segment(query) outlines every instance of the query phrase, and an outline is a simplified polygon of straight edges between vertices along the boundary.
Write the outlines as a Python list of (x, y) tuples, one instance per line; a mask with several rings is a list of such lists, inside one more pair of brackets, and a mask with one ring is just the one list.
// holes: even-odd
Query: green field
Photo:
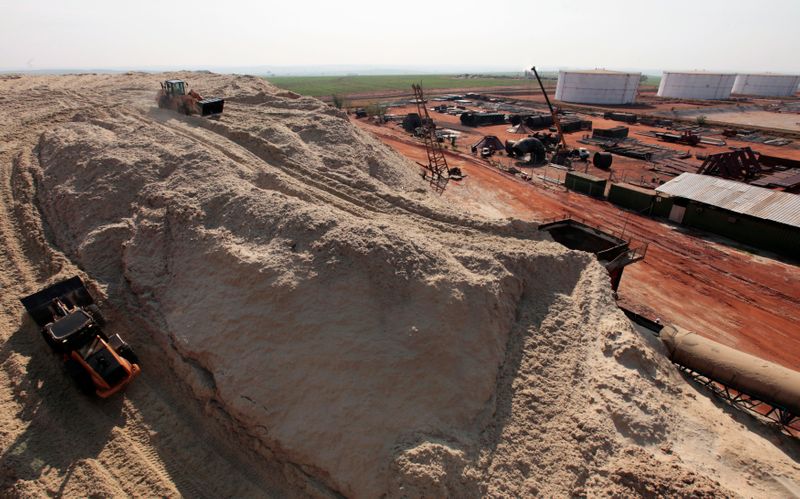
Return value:
[(660, 83), (661, 79), (661, 75), (646, 75), (647, 79), (639, 84), (641, 86), (654, 87), (658, 87)]
[(424, 89), (438, 89), (507, 86), (531, 87), (535, 81), (519, 78), (515, 78), (502, 76), (494, 77), (483, 76), (479, 77), (458, 77), (454, 75), (375, 75), (361, 76), (357, 76), (264, 77), (270, 82), (280, 88), (292, 91), (304, 95), (318, 97), (334, 95), (346, 95), (370, 92), (406, 90), (410, 92), (412, 83), (421, 83)]

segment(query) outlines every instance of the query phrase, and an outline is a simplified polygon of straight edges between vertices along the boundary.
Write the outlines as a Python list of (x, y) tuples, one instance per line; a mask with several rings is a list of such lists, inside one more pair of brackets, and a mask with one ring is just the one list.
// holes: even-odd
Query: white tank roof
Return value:
[(718, 72), (702, 70), (692, 70), (688, 71), (663, 71), (662, 74), (673, 74), (694, 75), (735, 75), (738, 73), (730, 72)]
[(736, 78), (733, 88), (733, 93), (740, 94), (762, 96), (787, 97), (795, 94), (800, 84), (800, 75), (769, 73), (750, 73), (746, 74), (739, 74)]
[(754, 72), (752, 73), (738, 73), (737, 76), (756, 76), (779, 77), (796, 77), (800, 76), (800, 75), (796, 74), (786, 73), (762, 72)]
[(555, 98), (562, 101), (576, 103), (621, 105), (635, 102), (641, 75), (640, 73), (613, 71), (600, 69), (592, 70), (564, 70), (560, 71), (557, 85)]
[(729, 98), (736, 77), (734, 73), (699, 71), (664, 71), (657, 95), (663, 97), (712, 100)]
[(601, 69), (594, 69), (590, 70), (562, 70), (558, 73), (564, 73), (587, 74), (598, 74), (621, 75), (641, 75), (641, 72), (627, 72), (611, 70)]

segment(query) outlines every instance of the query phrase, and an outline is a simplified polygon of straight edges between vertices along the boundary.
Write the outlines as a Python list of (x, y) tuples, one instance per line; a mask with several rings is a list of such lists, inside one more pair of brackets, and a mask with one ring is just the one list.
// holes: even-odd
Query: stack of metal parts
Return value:
[(737, 131), (736, 135), (732, 135), (729, 137), (737, 140), (754, 143), (758, 143), (775, 146), (782, 146), (790, 144), (792, 141), (789, 139), (782, 138), (766, 135), (751, 131)]
[(605, 129), (594, 129), (592, 135), (593, 138), (610, 139), (623, 139), (628, 137), (629, 132), (629, 128), (624, 126), (618, 126), (614, 127)]
[(636, 114), (631, 113), (619, 112), (615, 112), (605, 112), (602, 116), (606, 119), (617, 121), (620, 121), (633, 124), (637, 122), (638, 118)]
[(686, 131), (700, 135), (718, 135), (722, 133), (722, 130), (714, 128), (707, 127), (699, 125), (689, 124), (682, 124), (674, 124), (668, 127), (669, 129), (680, 132)]
[(566, 114), (560, 120), (560, 126), (563, 133), (569, 133), (577, 131), (586, 131), (592, 129), (592, 121), (579, 118), (576, 114)]
[(781, 171), (776, 171), (751, 182), (751, 185), (768, 188), (778, 188), (786, 192), (796, 193), (800, 191), (800, 168), (791, 168)]
[(613, 139), (587, 136), (577, 142), (589, 145), (599, 145), (603, 150), (619, 155), (649, 161), (653, 161), (676, 156), (678, 153), (673, 149), (652, 144), (644, 143), (633, 138), (619, 139)]
[(761, 173), (760, 164), (753, 151), (748, 147), (727, 152), (708, 155), (702, 165), (697, 171), (697, 174), (717, 176), (724, 178), (738, 180), (749, 180), (753, 179)]
[[(649, 131), (638, 131), (634, 133), (639, 135), (662, 139), (668, 142), (684, 142), (681, 140), (684, 135), (652, 131), (648, 130)], [(690, 133), (696, 137), (700, 137), (696, 140), (699, 143), (717, 146), (723, 146), (727, 144), (725, 140), (715, 138), (697, 134), (689, 129), (688, 128), (681, 131)], [(687, 144), (690, 145), (697, 145), (695, 144)], [(670, 140), (671, 137), (674, 140)]]
[(653, 162), (654, 163), (650, 170), (660, 174), (671, 176), (677, 176), (683, 173), (696, 173), (698, 168), (696, 164), (680, 159), (674, 158), (663, 158)]

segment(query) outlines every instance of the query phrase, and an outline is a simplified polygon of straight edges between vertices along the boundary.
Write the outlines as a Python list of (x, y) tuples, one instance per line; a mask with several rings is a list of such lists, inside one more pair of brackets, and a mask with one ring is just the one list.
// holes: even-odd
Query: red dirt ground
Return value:
[[(635, 239), (650, 242), (646, 260), (627, 267), (619, 288), (620, 303), (646, 316), (678, 324), (727, 345), (795, 369), (800, 363), (800, 267), (774, 258), (759, 255), (719, 242), (709, 235), (665, 222), (635, 215), (604, 201), (596, 200), (535, 179), (530, 183), (503, 172), (485, 161), (463, 152), (447, 151), (449, 166), (459, 166), (468, 177), (459, 182), (451, 181), (442, 196), (468, 212), (489, 216), (541, 220), (569, 213), (585, 219), (592, 224), (618, 230), (623, 229)], [(353, 121), (413, 161), (425, 162), (424, 146), (395, 125), (375, 125), (363, 120)], [(476, 129), (479, 135), (494, 134), (504, 138), (507, 125)], [(445, 128), (451, 116), (435, 114), (434, 118)], [(462, 137), (460, 151), (468, 151), (470, 142)], [(637, 160), (631, 160), (631, 167), (643, 171)], [(595, 126), (606, 126), (601, 120), (595, 120)], [(550, 169), (550, 177), (557, 171)]]
[[(636, 132), (658, 131), (662, 132), (666, 129), (637, 124), (633, 125), (578, 113), (593, 122), (593, 128), (609, 128), (617, 126), (629, 126), (629, 136), (640, 141), (674, 149), (681, 152), (690, 151), (693, 158), (685, 160), (699, 167), (703, 162), (693, 157), (698, 154), (710, 154), (730, 151), (730, 147), (743, 147), (750, 146), (753, 150), (769, 155), (800, 160), (800, 142), (796, 140), (785, 146), (771, 146), (727, 139), (727, 146), (715, 146), (703, 144), (693, 147), (686, 145), (666, 143), (654, 137), (640, 135)], [(430, 111), (432, 117), (440, 128), (450, 128), (458, 131), (462, 134), (457, 143), (461, 151), (469, 153), (469, 146), (477, 142), (485, 135), (496, 135), (502, 140), (518, 140), (526, 136), (507, 132), (511, 125), (507, 124), (473, 128), (461, 125), (460, 117)], [(656, 185), (662, 181), (667, 181), (674, 177), (656, 173), (648, 169), (652, 164), (640, 160), (614, 155), (612, 167), (615, 180), (625, 180), (637, 183), (643, 180)], [(581, 144), (577, 141), (591, 132), (576, 132), (564, 135), (568, 145), (572, 147), (584, 147), (592, 153), (602, 150), (597, 146)], [(579, 162), (574, 168), (602, 178), (609, 178), (609, 172), (595, 168), (590, 162), (587, 166)], [(416, 105), (389, 108), (389, 113), (403, 115), (410, 112), (417, 112)], [(511, 164), (510, 158), (497, 157), (504, 164)]]

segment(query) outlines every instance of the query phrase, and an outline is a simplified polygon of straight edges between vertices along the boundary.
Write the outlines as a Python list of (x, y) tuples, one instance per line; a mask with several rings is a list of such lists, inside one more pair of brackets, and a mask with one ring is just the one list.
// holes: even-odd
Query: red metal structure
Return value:
[(688, 130), (684, 130), (682, 133), (669, 133), (663, 132), (655, 134), (658, 138), (666, 142), (688, 144), (686, 145), (695, 146), (699, 144), (701, 140), (700, 136)]
[(416, 84), (412, 84), (418, 113), (422, 120), (422, 136), (425, 146), (428, 159), (428, 165), (422, 165), (427, 171), (423, 174), (423, 178), (430, 176), (430, 183), (437, 191), (443, 191), (449, 180), (449, 170), (443, 149), (437, 139), (436, 132), (436, 126), (429, 114), (426, 106), (426, 102), (421, 85)]
[(726, 152), (708, 155), (704, 162), (697, 171), (698, 174), (716, 176), (728, 179), (741, 180), (750, 180), (754, 178), (762, 171), (759, 162), (754, 153), (748, 146), (731, 152)]

